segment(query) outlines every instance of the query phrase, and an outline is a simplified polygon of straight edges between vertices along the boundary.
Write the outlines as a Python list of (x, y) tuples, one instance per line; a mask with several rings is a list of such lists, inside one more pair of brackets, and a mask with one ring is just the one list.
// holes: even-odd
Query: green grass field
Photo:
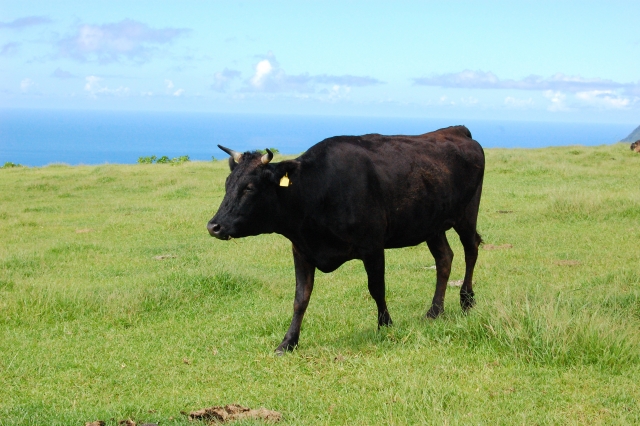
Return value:
[[(316, 286), (303, 325), (299, 349), (280, 358), (272, 353), (284, 335), (292, 314), (294, 279), (290, 243), (276, 234), (223, 242), (210, 238), (205, 227), (223, 197), (227, 161), (151, 165), (51, 166), (0, 169), (0, 425), (78, 425), (101, 419), (112, 425), (125, 418), (168, 425), (193, 424), (180, 412), (233, 403), (281, 411), (284, 424), (406, 425), (411, 424), (640, 424), (640, 157), (624, 144), (596, 147), (568, 147), (531, 150), (489, 149), (478, 230), (487, 243), (480, 253), (475, 276), (476, 306), (468, 316), (460, 311), (457, 287), (449, 287), (444, 315), (435, 321), (423, 319), (435, 289), (434, 263), (426, 245), (387, 251), (388, 304), (395, 326), (377, 332), (375, 303), (369, 296), (362, 262), (351, 261), (332, 274), (316, 273)], [(464, 265), (462, 247), (453, 232), (448, 235), (456, 256), (451, 280), (462, 279)]]

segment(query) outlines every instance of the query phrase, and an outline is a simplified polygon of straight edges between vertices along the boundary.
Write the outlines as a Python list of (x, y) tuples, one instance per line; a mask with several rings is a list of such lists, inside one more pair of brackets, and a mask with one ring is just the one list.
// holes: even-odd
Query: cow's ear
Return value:
[(271, 180), (274, 183), (279, 184), (284, 176), (287, 174), (290, 180), (296, 173), (300, 165), (299, 161), (293, 160), (287, 160), (274, 164), (272, 169)]
[(237, 164), (232, 156), (230, 156), (228, 161), (229, 163), (229, 167), (232, 172), (237, 165)]

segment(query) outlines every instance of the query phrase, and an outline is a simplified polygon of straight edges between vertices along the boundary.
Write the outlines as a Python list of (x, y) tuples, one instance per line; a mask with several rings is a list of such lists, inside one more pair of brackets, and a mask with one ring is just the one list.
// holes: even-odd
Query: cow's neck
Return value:
[(295, 188), (291, 186), (284, 188), (278, 188), (278, 212), (276, 215), (274, 223), (274, 231), (286, 237), (295, 243), (304, 217), (304, 207), (299, 194), (301, 188)]

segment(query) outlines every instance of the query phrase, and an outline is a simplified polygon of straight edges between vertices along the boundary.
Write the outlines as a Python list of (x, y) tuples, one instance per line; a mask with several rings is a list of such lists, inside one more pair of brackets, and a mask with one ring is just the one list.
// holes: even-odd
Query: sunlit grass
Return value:
[[(282, 411), (284, 424), (636, 424), (640, 422), (640, 199), (640, 156), (623, 145), (596, 147), (569, 147), (534, 150), (489, 150), (479, 228), (486, 243), (504, 248), (481, 251), (475, 278), (478, 305), (466, 316), (459, 307), (457, 288), (449, 287), (445, 315), (434, 321), (423, 320), (435, 283), (434, 261), (425, 245), (387, 252), (388, 304), (395, 326), (376, 331), (375, 306), (366, 289), (366, 275), (360, 262), (351, 261), (332, 274), (319, 273), (297, 351), (281, 358), (272, 354), (285, 332), (291, 316), (294, 280), (290, 244), (277, 234), (223, 242), (209, 238), (205, 226), (223, 197), (227, 162), (146, 165), (58, 166), (0, 169), (0, 409), (0, 424), (70, 425), (101, 419), (113, 425), (126, 418), (163, 424), (189, 424), (182, 411), (233, 403)], [(448, 234), (455, 255), (452, 279), (463, 278), (463, 253), (455, 233)]]

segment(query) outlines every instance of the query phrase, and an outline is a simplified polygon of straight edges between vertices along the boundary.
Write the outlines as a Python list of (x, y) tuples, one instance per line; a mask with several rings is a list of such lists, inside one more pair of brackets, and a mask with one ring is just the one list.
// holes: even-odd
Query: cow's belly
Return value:
[(346, 244), (341, 246), (320, 244), (313, 247), (306, 247), (301, 250), (310, 263), (312, 263), (316, 268), (325, 273), (332, 272), (348, 261), (359, 258), (358, 251), (355, 247)]
[(460, 213), (455, 213), (449, 209), (437, 209), (430, 205), (425, 205), (401, 212), (398, 211), (395, 215), (389, 215), (384, 242), (384, 248), (398, 248), (418, 245), (433, 236), (446, 231), (454, 226)]
[(287, 236), (290, 240), (309, 263), (313, 264), (319, 270), (326, 273), (334, 271), (347, 261), (360, 257), (358, 247), (347, 240), (338, 237), (333, 233), (326, 229), (317, 228), (313, 227), (312, 229), (307, 228), (306, 232), (293, 236)]

